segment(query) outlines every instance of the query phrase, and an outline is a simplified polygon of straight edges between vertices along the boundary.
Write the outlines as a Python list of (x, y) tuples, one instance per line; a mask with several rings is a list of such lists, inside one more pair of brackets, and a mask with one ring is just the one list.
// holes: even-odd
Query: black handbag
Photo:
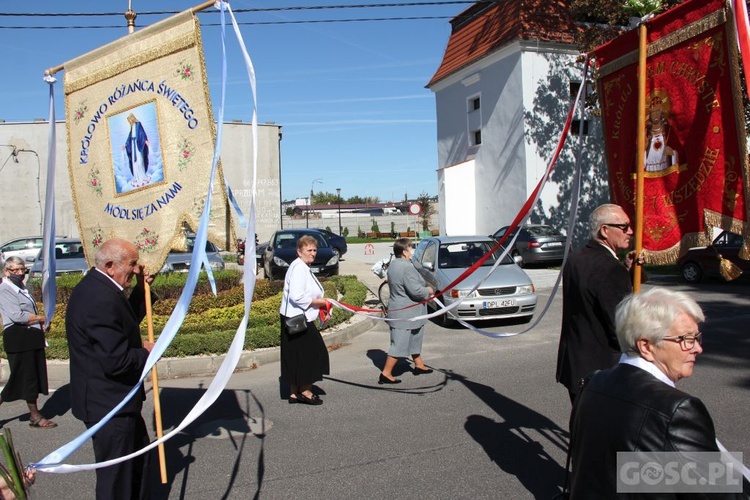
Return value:
[(306, 331), (308, 327), (306, 319), (304, 313), (290, 318), (285, 317), (284, 322), (286, 326), (287, 333), (291, 335), (297, 334)]
[[(293, 317), (287, 317), (286, 314), (284, 316), (284, 323), (286, 327), (287, 333), (290, 335), (295, 335), (306, 331), (308, 327), (306, 319), (304, 314), (300, 314)], [(285, 311), (285, 313), (288, 309), (289, 301), (288, 296)]]

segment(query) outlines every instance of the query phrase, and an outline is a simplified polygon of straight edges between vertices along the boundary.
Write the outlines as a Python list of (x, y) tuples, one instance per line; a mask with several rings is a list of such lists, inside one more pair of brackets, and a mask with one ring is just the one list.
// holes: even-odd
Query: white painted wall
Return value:
[[(457, 235), (476, 234), (476, 212), (471, 201), (475, 201), (476, 186), (474, 182), (476, 178), (476, 165), (474, 159), (463, 163), (444, 168), (439, 174), (442, 178), (445, 186), (445, 211), (441, 205), (440, 213), (444, 223), (441, 227), (441, 234), (448, 235)], [(441, 215), (445, 212), (446, 216)]]
[[(556, 44), (540, 44), (533, 41), (515, 41), (434, 85), (431, 89), (436, 98), (439, 167), (438, 175), (441, 234), (490, 234), (512, 221), (546, 170), (550, 159), (539, 154), (537, 145), (528, 139), (525, 113), (533, 109), (538, 85), (547, 79), (550, 68), (549, 57), (561, 59), (567, 64), (573, 64), (578, 53), (573, 47)], [(479, 94), (481, 101), (482, 141), (480, 146), (472, 146), (469, 123), (474, 120), (467, 106), (468, 99)], [(543, 192), (541, 200), (545, 211), (558, 204), (558, 186), (550, 182)], [(567, 108), (570, 103), (560, 103)]]

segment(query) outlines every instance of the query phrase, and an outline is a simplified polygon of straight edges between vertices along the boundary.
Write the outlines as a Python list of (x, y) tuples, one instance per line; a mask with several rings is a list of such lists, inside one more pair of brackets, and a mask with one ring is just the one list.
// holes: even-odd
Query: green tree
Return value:
[(421, 211), (418, 217), (423, 231), (426, 231), (430, 229), (429, 226), (431, 216), (435, 213), (434, 205), (433, 204), (433, 200), (428, 193), (423, 191), (416, 200), (421, 206)]

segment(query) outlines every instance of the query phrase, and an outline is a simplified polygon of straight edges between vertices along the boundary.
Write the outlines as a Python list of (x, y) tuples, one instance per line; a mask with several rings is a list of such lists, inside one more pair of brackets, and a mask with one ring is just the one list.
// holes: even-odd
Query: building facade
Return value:
[[(435, 95), (437, 113), (439, 214), (441, 234), (489, 234), (511, 223), (545, 172), (560, 135), (567, 114), (582, 80), (580, 54), (572, 39), (576, 29), (564, 0), (534, 1), (507, 0), (502, 2), (484, 2), (473, 5), (451, 21), (452, 31), (440, 66), (427, 86)], [(575, 163), (574, 153), (576, 141), (570, 139), (532, 216), (531, 221), (549, 223), (564, 230), (569, 213), (571, 173)], [(601, 128), (596, 120), (588, 119), (583, 153), (586, 157), (582, 217), (594, 206), (608, 198), (606, 171), (601, 155)], [(585, 238), (583, 230), (576, 240)]]

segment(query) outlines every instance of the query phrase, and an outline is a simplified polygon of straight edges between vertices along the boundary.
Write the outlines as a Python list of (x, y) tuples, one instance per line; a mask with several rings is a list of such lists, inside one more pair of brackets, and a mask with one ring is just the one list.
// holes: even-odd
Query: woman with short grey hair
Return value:
[(10, 376), (0, 395), (0, 403), (22, 399), (26, 401), (30, 412), (29, 426), (39, 428), (50, 428), (57, 427), (56, 423), (43, 417), (37, 406), (38, 394), (48, 395), (47, 369), (44, 349), (46, 345), (43, 328), (45, 317), (38, 313), (35, 302), (26, 288), (24, 280), (27, 271), (24, 261), (16, 256), (10, 256), (4, 264), (4, 278), (0, 284), (0, 312), (3, 324), (3, 342), (10, 370)]
[(653, 288), (641, 294), (634, 294), (627, 297), (620, 303), (616, 311), (615, 318), (617, 338), (622, 352), (632, 356), (638, 355), (637, 343), (639, 338), (644, 338), (658, 344), (663, 340), (678, 315), (682, 313), (687, 314), (698, 324), (706, 320), (698, 303), (684, 292), (674, 291), (663, 288)]
[[(708, 410), (701, 400), (676, 388), (676, 384), (680, 379), (692, 376), (697, 357), (703, 352), (699, 323), (704, 320), (704, 315), (695, 300), (685, 293), (656, 287), (642, 293), (629, 295), (618, 306), (616, 312), (617, 337), (623, 352), (618, 365), (592, 373), (584, 384), (575, 402), (571, 419), (570, 459), (572, 470), (570, 477), (570, 498), (614, 498), (618, 495), (619, 475), (618, 455), (627, 452), (668, 452), (674, 454), (698, 452), (719, 452), (714, 425)], [(707, 471), (696, 468), (693, 472), (697, 481), (708, 481)], [(656, 490), (638, 490), (644, 493), (652, 493)], [(720, 498), (736, 498), (729, 495)]]

